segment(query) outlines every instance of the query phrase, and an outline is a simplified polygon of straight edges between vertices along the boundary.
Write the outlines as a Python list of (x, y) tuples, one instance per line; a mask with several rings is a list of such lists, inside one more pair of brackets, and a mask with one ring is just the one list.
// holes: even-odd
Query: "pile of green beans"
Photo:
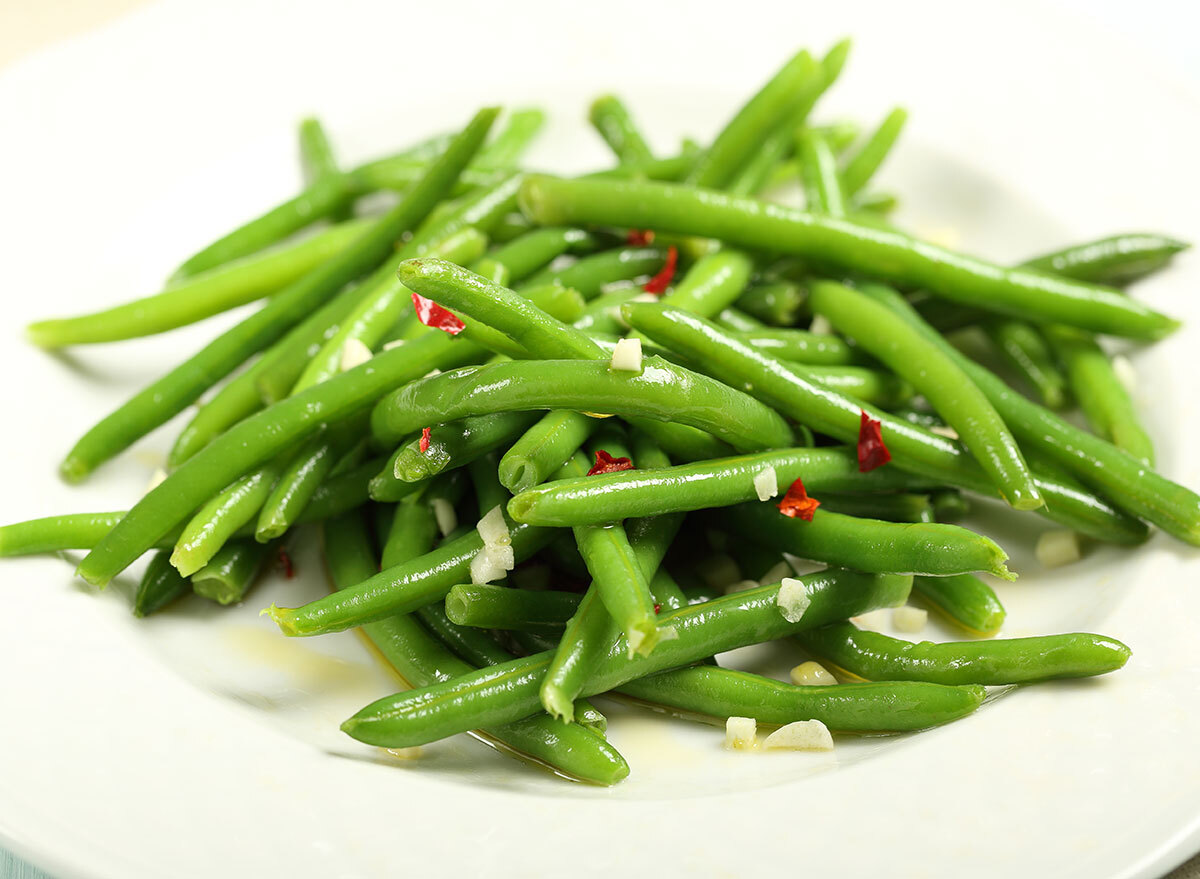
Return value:
[[(586, 117), (614, 156), (612, 166), (568, 180), (523, 167), (520, 158), (546, 120), (539, 108), (514, 110), (493, 134), (498, 108), (481, 109), (458, 134), (441, 134), (355, 168), (340, 168), (330, 137), (316, 118), (299, 124), (302, 191), (187, 258), (160, 293), (84, 315), (32, 323), (28, 338), (45, 350), (130, 339), (170, 330), (261, 299), (263, 306), (89, 430), (61, 463), (61, 476), (76, 482), (205, 395), (172, 447), (163, 476), (129, 510), (51, 516), (0, 526), (0, 558), (84, 551), (76, 573), (99, 588), (146, 556), (131, 610), (138, 617), (204, 606), (245, 603), (256, 585), (291, 564), (287, 546), (318, 529), (332, 590), (300, 606), (265, 609), (284, 637), (310, 637), (359, 629), (411, 690), (379, 696), (341, 726), (366, 745), (408, 749), (463, 732), (576, 781), (611, 786), (630, 773), (590, 698), (615, 694), (693, 719), (753, 718), (766, 726), (818, 720), (837, 734), (913, 731), (961, 719), (982, 704), (988, 687), (1103, 675), (1123, 667), (1130, 648), (1109, 636), (1084, 633), (994, 639), (1006, 622), (1007, 551), (973, 526), (971, 493), (1006, 500), (993, 517), (1035, 512), (1096, 542), (1135, 548), (1153, 527), (1200, 546), (1200, 496), (1153, 470), (1154, 443), (1100, 336), (1159, 341), (1179, 324), (1130, 296), (1125, 286), (1166, 268), (1186, 243), (1149, 233), (1108, 236), (1004, 267), (916, 239), (884, 218), (897, 199), (873, 186), (908, 118), (895, 108), (875, 128), (815, 118), (851, 53), (845, 40), (821, 56), (799, 50), (727, 120), (709, 143), (661, 154), (639, 126), (637, 108), (610, 94), (595, 98)], [(770, 641), (777, 654), (814, 657), (851, 683), (807, 687), (720, 665), (715, 655)], [(904, 640), (855, 625), (859, 615), (915, 602), (970, 640)], [(978, 326), (1038, 403), (974, 360), (944, 334)], [(364, 195), (394, 190), (395, 207), (366, 217)], [(1054, 413), (1076, 402), (1090, 431)], [(790, 188), (803, 193), (803, 211), (774, 202)]]

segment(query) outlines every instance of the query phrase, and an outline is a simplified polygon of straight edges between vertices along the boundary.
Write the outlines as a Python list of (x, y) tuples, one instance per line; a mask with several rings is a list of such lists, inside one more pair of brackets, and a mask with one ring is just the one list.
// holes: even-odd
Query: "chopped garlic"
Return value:
[(889, 623), (891, 614), (889, 609), (885, 608), (877, 608), (850, 619), (858, 627), (869, 631), (880, 632), (887, 628)]
[(476, 528), (482, 539), (485, 546), (506, 546), (511, 544), (511, 536), (500, 505), (496, 505), (478, 521)]
[(764, 746), (769, 749), (781, 749), (827, 751), (833, 750), (833, 739), (828, 729), (820, 720), (809, 720), (792, 722), (770, 733), (764, 741)]
[(832, 674), (819, 663), (814, 661), (807, 661), (792, 668), (790, 672), (790, 678), (793, 683), (800, 686), (820, 686), (835, 685), (839, 682)]
[(729, 585), (724, 588), (725, 594), (729, 594), (746, 591), (752, 589), (758, 588), (762, 585), (757, 581), (749, 579), (744, 579)]
[(931, 432), (955, 440), (959, 439), (959, 434), (955, 429), (947, 425), (936, 425), (929, 428)]
[(766, 572), (759, 580), (759, 585), (766, 585), (778, 582), (794, 573), (792, 566), (786, 561), (780, 561)]
[(753, 479), (755, 490), (760, 501), (765, 501), (778, 495), (779, 494), (777, 475), (774, 466), (768, 466), (756, 474)]
[(146, 487), (145, 493), (148, 493), (165, 481), (168, 475), (164, 469), (160, 467), (154, 471)]
[(373, 356), (370, 348), (358, 338), (351, 338), (346, 341), (341, 350), (340, 359), (340, 370), (344, 372), (368, 362)]
[(706, 585), (713, 589), (723, 589), (741, 580), (741, 572), (735, 560), (730, 556), (723, 554), (716, 554), (707, 558), (701, 565), (700, 575)]
[(658, 302), (660, 297), (654, 293), (646, 292), (642, 292), (632, 297), (629, 301), (637, 303), (648, 302)]
[(442, 374), (442, 370), (435, 368), (425, 374), (424, 378), (429, 378), (438, 376)]
[(802, 581), (791, 578), (784, 578), (781, 582), (776, 601), (785, 620), (793, 623), (797, 622), (802, 618), (810, 603), (806, 588)]
[(916, 633), (924, 629), (928, 618), (928, 613), (925, 609), (908, 606), (903, 606), (892, 609), (892, 626), (897, 632)]
[(382, 351), (389, 351), (402, 346), (406, 344), (407, 340), (405, 339), (395, 339), (385, 343), (382, 347)]
[(642, 362), (643, 358), (641, 340), (636, 338), (624, 338), (617, 341), (611, 359), (611, 369), (615, 371), (626, 371), (640, 374), (642, 370)]
[(822, 315), (817, 315), (812, 318), (809, 329), (809, 332), (820, 335), (831, 335), (834, 331), (832, 324)]
[(443, 537), (456, 529), (458, 524), (457, 515), (453, 505), (445, 498), (437, 497), (432, 500), (431, 505), (439, 531)]
[(757, 744), (756, 737), (756, 720), (752, 718), (734, 716), (727, 718), (725, 733), (725, 747), (730, 750), (754, 750)]
[(477, 585), (491, 582), (504, 578), (508, 571), (512, 570), (515, 566), (514, 554), (511, 546), (484, 546), (472, 559), (470, 565), (471, 582)]
[(1054, 530), (1045, 532), (1039, 536), (1036, 546), (1035, 555), (1038, 561), (1045, 567), (1052, 568), (1076, 562), (1081, 558), (1081, 550), (1079, 538), (1075, 532), (1068, 530)]
[(1136, 391), (1137, 383), (1137, 377), (1135, 369), (1129, 359), (1123, 355), (1117, 355), (1112, 358), (1111, 364), (1112, 369), (1118, 381), (1130, 395)]

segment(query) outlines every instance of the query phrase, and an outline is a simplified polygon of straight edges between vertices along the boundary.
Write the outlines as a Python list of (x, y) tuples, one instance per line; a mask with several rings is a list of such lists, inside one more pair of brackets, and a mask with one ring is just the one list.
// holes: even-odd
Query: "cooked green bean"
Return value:
[(704, 256), (697, 260), (674, 288), (659, 300), (665, 304), (687, 310), (707, 317), (719, 313), (739, 299), (748, 284), (753, 268), (753, 261), (745, 254), (727, 248)]
[(588, 115), (589, 121), (612, 150), (620, 163), (635, 163), (652, 161), (654, 156), (649, 146), (635, 124), (628, 110), (620, 99), (613, 95), (606, 95), (596, 99), (590, 106)]
[(994, 634), (1002, 625), (1006, 616), (1006, 611), (993, 590), (979, 578), (971, 573), (944, 577), (915, 577), (913, 589), (915, 593), (957, 625), (974, 634), (988, 636)]
[[(881, 422), (894, 465), (919, 474), (937, 482), (991, 495), (996, 490), (961, 444), (882, 411), (843, 397), (813, 382), (802, 367), (777, 360), (745, 344), (713, 324), (683, 312), (640, 302), (623, 307), (628, 320), (641, 332), (679, 352), (704, 363), (705, 369), (733, 385), (754, 387), (754, 392), (796, 420), (844, 442), (857, 442), (862, 411)], [(1036, 485), (1048, 504), (1038, 512), (1075, 530), (1101, 540), (1123, 544), (1138, 543), (1145, 539), (1146, 527), (1070, 481), (1035, 465)]]
[(123, 511), (111, 512), (69, 514), (46, 517), (0, 526), (0, 557), (14, 557), (57, 552), (75, 549), (89, 549), (94, 546), (127, 514)]
[(596, 247), (596, 239), (584, 230), (568, 227), (547, 227), (532, 230), (491, 251), (487, 256), (508, 269), (511, 283), (521, 282), (564, 253), (585, 251)]
[(397, 479), (407, 482), (422, 481), (449, 469), (464, 466), (484, 454), (508, 443), (527, 429), (536, 416), (522, 412), (502, 412), (435, 426), (431, 430), (425, 451), (420, 450), (420, 439), (407, 443), (395, 460), (393, 472)]
[(1044, 405), (1053, 409), (1060, 409), (1066, 404), (1066, 380), (1056, 364), (1044, 337), (1038, 328), (1026, 322), (1009, 318), (986, 319), (982, 324), (983, 329), (1009, 366), (1031, 385)]
[(1090, 335), (1063, 326), (1049, 325), (1043, 328), (1047, 339), (1066, 371), (1072, 393), (1095, 433), (1149, 466), (1154, 467), (1154, 451), (1153, 442), (1143, 426), (1135, 405), (1128, 390), (1116, 375), (1109, 357)]
[(732, 306), (723, 310), (716, 316), (715, 321), (721, 325), (739, 333), (756, 333), (772, 329), (757, 318), (752, 316), (737, 308)]
[(860, 677), (870, 680), (903, 680), (955, 685), (968, 684), (999, 685), (1091, 676), (1108, 673), (1122, 667), (1130, 655), (1129, 648), (1114, 639), (1098, 635), (1077, 633), (1024, 638), (938, 643), (926, 641), (915, 643), (860, 629), (848, 622), (839, 622), (799, 634), (797, 638), (805, 648)]
[(870, 357), (838, 336), (812, 333), (807, 330), (764, 328), (735, 334), (741, 341), (783, 360), (818, 366), (832, 366), (863, 365), (871, 362)]
[(1029, 260), (1025, 266), (1095, 283), (1121, 286), (1140, 279), (1165, 267), (1175, 255), (1189, 247), (1187, 243), (1164, 236), (1151, 234), (1126, 233), (1066, 248)]
[[(742, 646), (780, 638), (801, 630), (903, 601), (912, 585), (910, 577), (872, 576), (845, 571), (827, 571), (801, 578), (811, 603), (798, 622), (786, 621), (777, 603), (780, 586), (765, 586), (661, 615), (660, 625), (673, 625), (680, 636), (660, 643), (649, 656), (630, 659), (623, 638), (613, 645), (586, 684), (584, 696), (613, 689), (629, 681)], [(341, 729), (360, 741), (392, 748), (423, 744), (482, 725), (510, 722), (539, 710), (538, 687), (551, 657), (548, 651), (468, 674), (446, 683), (393, 695), (368, 705), (343, 724)]]
[(468, 463), (467, 469), (471, 483), (475, 493), (478, 511), (481, 518), (497, 506), (502, 509), (512, 495), (499, 480), (498, 472), (499, 452), (494, 450)]
[(991, 539), (954, 525), (935, 523), (895, 523), (844, 515), (817, 509), (811, 521), (782, 515), (773, 504), (753, 502), (726, 509), (716, 516), (726, 530), (804, 558), (840, 566), (853, 565), (856, 569), (872, 573), (889, 573), (939, 576), (984, 571), (1006, 580), (1016, 579), (1004, 565), (1007, 555)]
[(253, 540), (229, 541), (214, 555), (206, 565), (191, 576), (192, 585), (196, 594), (225, 605), (241, 602), (263, 569), (264, 564), (276, 547), (275, 543), (263, 543)]
[(915, 391), (909, 381), (890, 372), (861, 366), (807, 364), (807, 370), (811, 377), (826, 387), (844, 395), (887, 409), (904, 404), (913, 398)]
[[(521, 754), (530, 756), (572, 777), (601, 784), (613, 784), (628, 775), (628, 766), (618, 752), (602, 738), (585, 727), (568, 725), (543, 715), (517, 721), (508, 725), (488, 725), (484, 732), (488, 737)], [(426, 686), (436, 681), (449, 681), (472, 672), (474, 668), (440, 645), (418, 622), (407, 615), (399, 614), (367, 624), (364, 628), (367, 635), (397, 672), (412, 686)], [(346, 589), (372, 575), (376, 565), (362, 522), (353, 515), (327, 523), (325, 536), (326, 552), (335, 589)]]
[(468, 585), (460, 584), (450, 588), (445, 601), (445, 611), (448, 618), (458, 625), (489, 629), (514, 629), (551, 634), (561, 633), (564, 625), (575, 612), (581, 598), (577, 593), (546, 591), (532, 592), (492, 585)]
[(299, 152), (303, 177), (306, 184), (311, 184), (326, 175), (338, 173), (338, 167), (331, 142), (321, 122), (313, 116), (300, 121), (297, 132)]
[(851, 288), (831, 282), (818, 282), (811, 287), (812, 307), (846, 335), (853, 337), (876, 357), (912, 383), (944, 420), (953, 428), (1010, 505), (1019, 510), (1036, 509), (1044, 504), (1017, 443), (987, 397), (939, 346), (930, 345), (926, 338), (885, 306)]
[(524, 433), (502, 457), (499, 464), (499, 476), (502, 484), (512, 492), (523, 491), (541, 483), (562, 466), (586, 440), (598, 426), (597, 419), (579, 416), (576, 412), (559, 410), (548, 413)]
[(907, 119), (907, 112), (902, 108), (894, 108), (863, 145), (846, 163), (841, 175), (843, 191), (849, 198), (859, 192), (874, 175), (894, 145)]
[(956, 521), (966, 516), (970, 509), (970, 504), (958, 489), (948, 488), (943, 488), (930, 493), (929, 497), (933, 508), (935, 521), (942, 522), (951, 522)]
[[(433, 549), (437, 534), (436, 520), (427, 505), (418, 501), (413, 503), (402, 503), (397, 505), (383, 543), (380, 567), (385, 570), (423, 556)], [(370, 571), (367, 576), (373, 576), (377, 571)]]
[(545, 122), (545, 113), (537, 108), (527, 108), (511, 111), (505, 125), (480, 151), (477, 161), (479, 165), (495, 167), (508, 167), (516, 165), (524, 152), (539, 133)]
[(383, 398), (372, 413), (372, 432), (379, 442), (389, 443), (429, 423), (497, 412), (537, 409), (570, 409), (581, 412), (598, 411), (672, 421), (707, 431), (744, 451), (791, 445), (792, 432), (780, 416), (748, 395), (655, 357), (645, 358), (641, 374), (612, 372), (603, 361), (513, 361), (465, 368), (414, 381)]
[(853, 204), (854, 212), (886, 216), (897, 208), (899, 200), (895, 194), (884, 192), (869, 192), (855, 198)]
[(803, 129), (796, 140), (807, 209), (832, 217), (840, 217), (846, 215), (846, 205), (834, 152), (830, 145), (820, 133), (811, 129)]
[(638, 288), (630, 286), (599, 295), (585, 304), (579, 318), (573, 322), (573, 326), (592, 335), (602, 334), (620, 336), (626, 333), (628, 328), (624, 323), (620, 313), (620, 306), (637, 296), (645, 294)]
[(140, 581), (134, 599), (133, 612), (135, 617), (142, 618), (158, 611), (192, 591), (192, 582), (181, 575), (170, 563), (170, 551), (160, 550), (152, 556)]
[(527, 279), (522, 286), (533, 286), (555, 283), (578, 290), (588, 300), (595, 298), (609, 285), (625, 282), (632, 282), (652, 276), (662, 268), (666, 255), (665, 249), (657, 247), (623, 247), (582, 257), (570, 265), (562, 268), (556, 268), (553, 264)]
[(864, 495), (823, 493), (821, 497), (821, 505), (825, 510), (844, 515), (883, 520), (890, 522), (929, 523), (937, 522), (932, 504), (928, 495), (909, 493), (896, 493)]
[(773, 204), (672, 184), (626, 181), (565, 180), (533, 174), (522, 185), (520, 198), (523, 209), (537, 222), (548, 225), (579, 223), (655, 229), (664, 232), (715, 238), (734, 246), (764, 249), (802, 257), (808, 256), (851, 270), (927, 289), (938, 296), (1029, 319), (1059, 322), (1098, 332), (1147, 339), (1162, 338), (1178, 327), (1178, 322), (1135, 302), (1114, 290), (1021, 268), (1005, 268), (917, 240), (896, 231), (860, 224), (847, 219), (827, 218)]
[(403, 442), (389, 458), (385, 465), (371, 479), (368, 490), (371, 499), (380, 502), (396, 502), (408, 497), (420, 491), (423, 483), (407, 482), (396, 477), (395, 472), (395, 463), (408, 444)]
[(286, 287), (343, 251), (371, 225), (368, 220), (355, 220), (331, 227), (297, 243), (251, 256), (191, 277), (157, 294), (100, 311), (78, 316), (39, 321), (29, 325), (26, 332), (31, 341), (43, 348), (57, 348), (71, 345), (101, 343), (151, 335), (189, 324), (254, 301)]
[(775, 327), (791, 327), (808, 301), (805, 293), (797, 284), (787, 281), (777, 281), (770, 283), (757, 284), (746, 289), (736, 301), (736, 306), (739, 310)]

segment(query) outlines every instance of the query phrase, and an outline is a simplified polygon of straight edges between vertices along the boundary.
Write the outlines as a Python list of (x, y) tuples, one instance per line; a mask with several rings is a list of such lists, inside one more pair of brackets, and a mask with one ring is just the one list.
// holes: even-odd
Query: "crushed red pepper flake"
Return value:
[(816, 508), (820, 505), (820, 501), (807, 495), (802, 479), (797, 478), (789, 488), (783, 499), (777, 506), (783, 515), (794, 518), (798, 517), (804, 521), (811, 522)]
[(661, 610), (661, 604), (655, 602), (654, 607), (654, 612), (655, 614), (659, 614)]
[(607, 451), (600, 449), (595, 452), (595, 463), (588, 472), (588, 476), (634, 469), (631, 459), (626, 457), (613, 458)]
[(870, 418), (866, 412), (862, 410), (861, 415), (859, 435), (857, 445), (857, 457), (860, 472), (868, 472), (887, 463), (891, 460), (891, 455), (884, 442), (882, 435), (881, 421)]
[(643, 289), (647, 292), (658, 295), (662, 294), (672, 282), (676, 269), (678, 254), (676, 246), (672, 245), (668, 247), (667, 256), (662, 269), (645, 284)]
[(412, 292), (412, 300), (416, 314), (421, 323), (428, 327), (441, 330), (451, 335), (456, 335), (464, 330), (465, 324), (453, 313), (429, 299)]
[(637, 247), (646, 246), (652, 244), (655, 238), (655, 234), (653, 230), (647, 229), (643, 230), (639, 229), (630, 229), (627, 235), (626, 241), (630, 246)]
[(426, 453), (430, 447), (431, 427), (424, 427), (419, 442), (419, 449), (422, 454)]
[(295, 575), (295, 571), (294, 564), (286, 548), (281, 546), (278, 550), (277, 559), (278, 565), (286, 579), (293, 579)]

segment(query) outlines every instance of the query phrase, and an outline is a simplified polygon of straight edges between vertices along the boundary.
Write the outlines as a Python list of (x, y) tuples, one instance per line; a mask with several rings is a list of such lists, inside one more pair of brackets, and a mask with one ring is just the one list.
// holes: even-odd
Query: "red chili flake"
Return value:
[(630, 458), (626, 457), (613, 458), (606, 450), (596, 450), (595, 457), (595, 465), (587, 472), (588, 476), (634, 469)]
[(428, 327), (439, 329), (451, 335), (456, 335), (464, 330), (465, 325), (456, 315), (431, 300), (412, 292), (412, 299), (417, 316), (421, 323)]
[(668, 248), (666, 260), (661, 270), (644, 285), (644, 291), (655, 294), (662, 294), (668, 287), (673, 279), (675, 273), (678, 253), (675, 246), (671, 244)]
[(291, 580), (295, 575), (295, 570), (293, 562), (285, 547), (280, 546), (278, 550), (278, 564), (285, 578)]
[(657, 603), (655, 603), (653, 607), (654, 607), (654, 612), (655, 614), (659, 614), (661, 610), (661, 604)]
[(802, 479), (798, 478), (791, 485), (778, 507), (782, 514), (789, 517), (798, 517), (804, 521), (811, 522), (816, 508), (821, 504), (817, 499), (808, 497)]
[(422, 433), (419, 442), (419, 449), (422, 454), (426, 453), (430, 447), (431, 428), (427, 427), (422, 429)]
[(636, 229), (630, 229), (627, 235), (627, 242), (630, 246), (637, 247), (649, 246), (654, 240), (655, 236), (654, 231), (649, 229), (644, 230)]
[(881, 430), (881, 422), (870, 418), (865, 411), (861, 412), (860, 428), (857, 446), (857, 455), (860, 472), (868, 472), (887, 463), (891, 460), (891, 455), (884, 442)]

